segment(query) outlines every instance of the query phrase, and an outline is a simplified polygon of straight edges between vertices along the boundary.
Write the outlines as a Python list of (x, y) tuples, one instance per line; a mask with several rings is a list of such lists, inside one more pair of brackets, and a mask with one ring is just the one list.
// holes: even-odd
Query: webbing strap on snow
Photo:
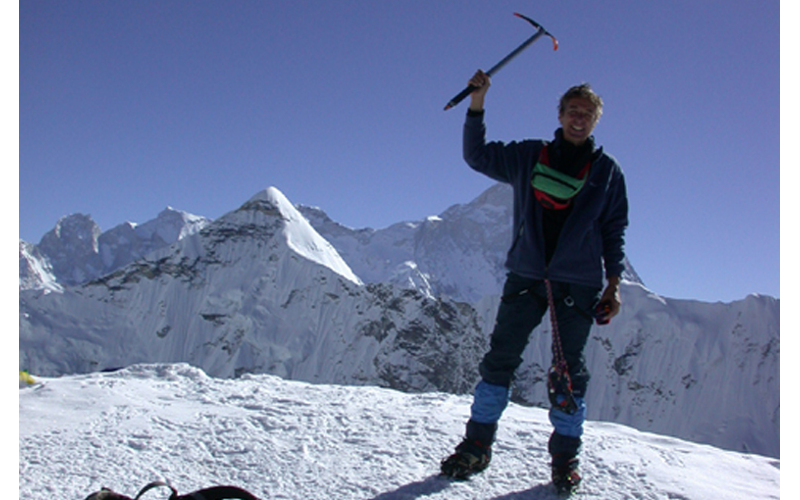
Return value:
[(222, 500), (227, 499), (250, 500), (259, 500), (258, 498), (246, 491), (240, 488), (232, 486), (218, 486), (204, 489), (182, 496), (176, 498), (175, 500)]
[(155, 481), (145, 485), (133, 499), (105, 488), (88, 496), (85, 500), (138, 500), (148, 491), (157, 487), (165, 487), (172, 490), (168, 500), (259, 500), (258, 498), (245, 490), (232, 486), (216, 486), (203, 489), (184, 495), (179, 496), (174, 488), (167, 483), (162, 481)]
[(141, 489), (134, 499), (134, 500), (138, 500), (143, 494), (152, 489), (156, 487), (166, 487), (170, 489), (172, 493), (171, 492), (170, 499), (171, 499), (177, 496), (177, 491), (172, 487), (168, 484), (162, 481), (155, 481), (148, 484)]

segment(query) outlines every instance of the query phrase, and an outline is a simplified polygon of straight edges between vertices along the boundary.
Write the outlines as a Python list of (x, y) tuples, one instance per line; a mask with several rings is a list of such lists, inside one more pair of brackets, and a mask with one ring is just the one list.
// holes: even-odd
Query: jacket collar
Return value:
[(554, 134), (554, 139), (551, 144), (549, 150), (549, 159), (551, 167), (575, 177), (584, 168), (587, 162), (594, 162), (602, 153), (602, 148), (598, 149), (595, 143), (594, 136), (590, 136), (582, 146), (577, 147), (563, 139), (563, 132), (562, 128), (558, 128)]

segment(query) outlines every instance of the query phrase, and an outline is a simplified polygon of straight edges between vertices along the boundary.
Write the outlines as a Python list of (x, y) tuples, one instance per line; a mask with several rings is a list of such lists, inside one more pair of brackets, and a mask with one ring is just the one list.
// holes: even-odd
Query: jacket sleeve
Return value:
[(500, 142), (486, 142), (486, 129), (484, 121), (484, 112), (468, 111), (463, 131), (463, 158), (472, 169), (497, 181), (508, 183), (512, 183), (512, 173), (509, 168), (506, 151), (508, 146)]
[(624, 250), (625, 232), (628, 226), (628, 203), (624, 175), (615, 160), (610, 183), (607, 202), (601, 217), (601, 228), (603, 243), (603, 255), (606, 277), (621, 277), (625, 267), (625, 254)]

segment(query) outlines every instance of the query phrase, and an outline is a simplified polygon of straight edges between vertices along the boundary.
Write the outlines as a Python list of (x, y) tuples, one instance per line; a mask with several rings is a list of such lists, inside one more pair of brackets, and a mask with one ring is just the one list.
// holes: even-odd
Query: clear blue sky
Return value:
[(780, 2), (760, 0), (601, 1), (302, 1), (36, 0), (19, 3), (19, 238), (35, 243), (65, 214), (88, 213), (105, 230), (125, 221), (144, 223), (167, 206), (217, 219), (269, 185), (279, 188), (292, 202), (322, 207), (337, 222), (355, 228), (382, 228), (396, 222), (439, 214), (452, 204), (469, 202), (492, 183), (468, 168), (461, 158), (461, 129), (467, 102), (445, 113), (442, 108), (478, 68), (487, 69), (534, 32), (511, 14), (518, 11), (542, 23), (561, 43), (557, 52), (543, 39), (495, 75), (486, 105), (489, 139), (550, 138), (557, 125), (556, 101), (567, 87), (587, 80), (605, 100), (605, 111), (594, 137), (620, 162), (626, 174), (631, 210), (626, 253), (648, 287), (667, 297), (729, 302), (755, 292), (780, 297)]

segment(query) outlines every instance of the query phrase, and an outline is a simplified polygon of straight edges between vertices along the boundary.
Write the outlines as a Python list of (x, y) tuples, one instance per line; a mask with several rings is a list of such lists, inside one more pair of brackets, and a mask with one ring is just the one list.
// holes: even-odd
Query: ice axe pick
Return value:
[[(509, 62), (542, 36), (547, 36), (552, 39), (554, 51), (558, 49), (558, 42), (555, 37), (544, 29), (543, 27), (531, 19), (519, 13), (514, 13), (515, 16), (529, 22), (533, 27), (537, 29), (536, 33), (525, 41), (486, 72), (487, 76), (491, 77)], [(469, 85), (457, 95), (448, 102), (444, 109), (445, 111), (455, 106), (474, 91), (477, 87)]]

